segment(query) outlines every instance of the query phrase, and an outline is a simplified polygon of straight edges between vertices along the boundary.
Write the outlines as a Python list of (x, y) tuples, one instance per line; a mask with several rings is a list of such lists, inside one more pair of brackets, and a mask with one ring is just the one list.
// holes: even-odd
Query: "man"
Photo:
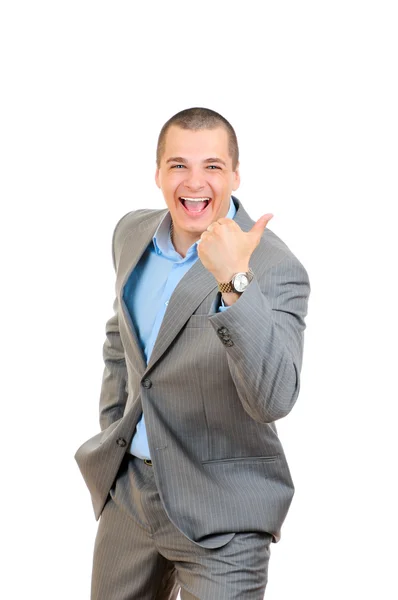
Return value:
[(174, 600), (181, 588), (181, 600), (263, 599), (266, 584), (271, 541), (276, 542), (295, 490), (274, 422), (289, 413), (299, 394), (305, 322), (310, 287), (307, 272), (286, 245), (265, 226), (273, 216), (267, 213), (254, 223), (233, 193), (239, 186), (239, 154), (235, 131), (220, 114), (205, 108), (191, 108), (174, 115), (163, 127), (158, 138), (156, 183), (164, 195), (167, 210), (133, 210), (115, 225), (112, 250), (116, 277), (114, 316), (107, 322), (104, 349), (105, 366), (100, 399), (100, 433), (81, 445), (75, 456), (91, 493), (96, 518), (101, 517), (95, 544), (92, 583), (92, 600)]

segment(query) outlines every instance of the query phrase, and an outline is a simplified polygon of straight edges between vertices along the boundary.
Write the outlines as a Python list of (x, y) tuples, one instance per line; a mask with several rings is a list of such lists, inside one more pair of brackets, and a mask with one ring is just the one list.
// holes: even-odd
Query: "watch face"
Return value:
[(239, 274), (237, 274), (234, 279), (233, 285), (236, 290), (236, 291), (241, 292), (245, 290), (248, 285), (249, 282), (247, 276), (243, 273)]

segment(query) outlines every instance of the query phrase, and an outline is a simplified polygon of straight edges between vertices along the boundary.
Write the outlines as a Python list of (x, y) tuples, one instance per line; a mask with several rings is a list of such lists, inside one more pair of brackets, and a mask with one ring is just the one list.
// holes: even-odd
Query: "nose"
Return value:
[(194, 169), (188, 169), (184, 183), (186, 188), (192, 191), (196, 192), (203, 188), (205, 183), (203, 176), (200, 170)]

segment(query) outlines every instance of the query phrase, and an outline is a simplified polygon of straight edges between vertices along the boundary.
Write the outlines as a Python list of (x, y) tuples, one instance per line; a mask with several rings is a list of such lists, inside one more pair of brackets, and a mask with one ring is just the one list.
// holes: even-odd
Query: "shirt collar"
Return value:
[[(152, 239), (155, 250), (158, 255), (162, 255), (168, 258), (173, 259), (177, 258), (181, 261), (181, 256), (176, 251), (171, 241), (170, 234), (171, 216), (169, 210), (163, 218), (158, 226)], [(225, 218), (234, 219), (236, 212), (236, 208), (231, 196), (229, 210)], [(194, 252), (197, 252), (197, 245), (198, 241), (195, 241), (188, 250), (186, 256), (190, 255)]]

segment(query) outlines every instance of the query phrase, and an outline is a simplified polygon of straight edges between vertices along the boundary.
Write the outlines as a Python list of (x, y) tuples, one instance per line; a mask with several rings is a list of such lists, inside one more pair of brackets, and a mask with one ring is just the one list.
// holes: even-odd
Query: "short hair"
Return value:
[(227, 131), (228, 137), (228, 151), (232, 161), (232, 167), (235, 172), (239, 159), (239, 151), (236, 133), (230, 123), (220, 114), (210, 109), (199, 107), (188, 108), (177, 113), (168, 120), (163, 126), (160, 132), (157, 145), (156, 158), (157, 167), (160, 168), (161, 159), (164, 153), (166, 136), (168, 129), (173, 125), (177, 126), (183, 129), (195, 130), (208, 129), (214, 129), (221, 126)]

